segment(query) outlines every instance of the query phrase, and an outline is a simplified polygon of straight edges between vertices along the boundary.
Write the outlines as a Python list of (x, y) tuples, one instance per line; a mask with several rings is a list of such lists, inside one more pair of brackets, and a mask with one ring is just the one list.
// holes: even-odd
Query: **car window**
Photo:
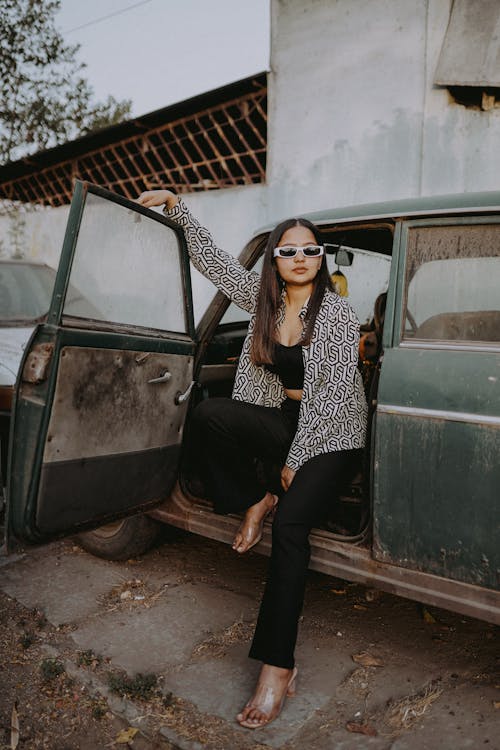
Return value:
[(490, 224), (469, 225), (410, 227), (408, 241), (403, 332), (403, 339), (500, 342), (500, 225)]
[(77, 241), (70, 279), (72, 286), (80, 291), (78, 295), (67, 295), (63, 314), (108, 322), (178, 332), (186, 332), (185, 304), (179, 241), (175, 232), (163, 224), (125, 207), (90, 193), (86, 201)]
[(55, 277), (55, 272), (47, 266), (24, 263), (2, 262), (0, 266), (0, 325), (7, 325), (13, 322), (30, 322), (46, 315), (49, 309)]
[(355, 311), (361, 325), (369, 323), (373, 317), (374, 303), (380, 294), (387, 291), (389, 280), (391, 261), (390, 256), (367, 250), (344, 246), (342, 248), (354, 254), (351, 266), (336, 266), (335, 255), (327, 255), (327, 264), (331, 274), (340, 271), (345, 277), (345, 296)]

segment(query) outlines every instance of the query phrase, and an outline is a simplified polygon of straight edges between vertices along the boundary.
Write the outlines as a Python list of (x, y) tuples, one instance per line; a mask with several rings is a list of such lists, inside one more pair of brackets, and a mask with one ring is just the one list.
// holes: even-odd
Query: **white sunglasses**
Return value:
[(324, 246), (318, 245), (308, 245), (306, 246), (279, 246), (273, 249), (273, 257), (290, 258), (294, 258), (299, 250), (301, 251), (304, 257), (321, 257), (324, 253)]

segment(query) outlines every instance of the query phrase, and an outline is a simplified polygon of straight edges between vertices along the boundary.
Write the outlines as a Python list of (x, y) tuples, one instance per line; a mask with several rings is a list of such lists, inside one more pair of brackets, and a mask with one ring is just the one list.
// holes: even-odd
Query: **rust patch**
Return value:
[(51, 360), (54, 349), (54, 344), (46, 344), (36, 345), (28, 356), (23, 370), (22, 381), (27, 383), (38, 384), (46, 379), (49, 365)]

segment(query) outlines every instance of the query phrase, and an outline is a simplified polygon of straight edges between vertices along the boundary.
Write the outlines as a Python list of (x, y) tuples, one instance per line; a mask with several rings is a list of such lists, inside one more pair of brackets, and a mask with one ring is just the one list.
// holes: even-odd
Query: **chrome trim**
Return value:
[(459, 412), (453, 412), (445, 410), (438, 410), (397, 405), (383, 404), (378, 404), (377, 409), (377, 413), (397, 414), (407, 416), (412, 416), (420, 418), (443, 419), (448, 421), (463, 422), (478, 424), (492, 425), (500, 427), (500, 416), (493, 416)]
[(399, 343), (398, 348), (415, 349), (443, 350), (450, 351), (467, 351), (476, 352), (478, 351), (500, 353), (500, 344), (496, 342), (491, 344), (484, 342), (471, 344), (455, 342), (452, 343), (446, 340), (423, 340), (413, 341), (403, 340)]

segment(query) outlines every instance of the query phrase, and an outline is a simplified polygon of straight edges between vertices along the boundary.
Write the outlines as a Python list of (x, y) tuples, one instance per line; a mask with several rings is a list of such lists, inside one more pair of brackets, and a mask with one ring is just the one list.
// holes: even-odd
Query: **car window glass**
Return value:
[(471, 225), (412, 227), (409, 230), (405, 290), (405, 303), (403, 329), (403, 339), (500, 342), (500, 225), (490, 224), (475, 224)]
[(7, 323), (11, 321), (33, 321), (46, 315), (49, 310), (55, 276), (55, 272), (47, 266), (21, 262), (8, 261), (0, 263), (0, 322)]
[(73, 290), (66, 298), (63, 314), (115, 323), (179, 332), (186, 332), (185, 308), (179, 242), (174, 231), (163, 224), (125, 207), (90, 193), (86, 199), (84, 211), (80, 227), (70, 279)]
[(335, 276), (333, 280), (336, 291), (346, 297), (356, 313), (361, 325), (366, 324), (372, 319), (375, 300), (382, 293), (387, 291), (392, 257), (371, 251), (344, 246), (342, 247), (353, 254), (352, 265), (337, 267), (334, 255), (327, 255), (327, 263), (330, 274), (339, 272), (345, 276), (342, 291), (335, 283)]

